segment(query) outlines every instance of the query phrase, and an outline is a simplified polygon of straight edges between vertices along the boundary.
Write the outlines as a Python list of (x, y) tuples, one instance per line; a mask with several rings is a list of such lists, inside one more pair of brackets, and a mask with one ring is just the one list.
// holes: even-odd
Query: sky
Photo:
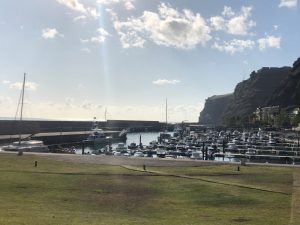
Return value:
[(211, 96), (233, 92), (237, 83), (248, 78), (250, 73), (264, 66), (272, 67), (291, 66), (300, 55), (300, 31), (299, 27), (300, 17), (297, 0), (168, 0), (38, 0), (0, 0), (0, 117), (12, 117), (16, 115), (24, 71), (27, 75), (25, 93), (24, 116), (30, 118), (91, 120), (95, 117), (100, 120), (106, 119), (143, 120), (154, 120), (165, 121), (165, 105), (168, 98), (168, 121), (179, 122), (186, 120), (192, 122), (197, 121), (206, 99)]

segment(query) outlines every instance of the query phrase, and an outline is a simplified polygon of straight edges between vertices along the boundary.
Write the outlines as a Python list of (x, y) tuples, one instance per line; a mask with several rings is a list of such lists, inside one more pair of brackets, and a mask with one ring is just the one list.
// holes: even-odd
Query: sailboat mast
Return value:
[(167, 130), (168, 116), (168, 102), (166, 98), (166, 130)]
[(22, 92), (21, 105), (20, 120), (20, 124), (19, 139), (19, 145), (21, 142), (21, 125), (23, 118), (23, 113), (24, 97), (25, 87), (26, 77), (26, 73), (24, 73), (24, 75), (22, 89), (21, 94)]

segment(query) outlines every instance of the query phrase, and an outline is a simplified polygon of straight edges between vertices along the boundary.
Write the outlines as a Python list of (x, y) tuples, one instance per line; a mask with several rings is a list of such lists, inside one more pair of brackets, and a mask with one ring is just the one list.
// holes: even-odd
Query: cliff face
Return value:
[(273, 105), (282, 105), (287, 102), (288, 96), (292, 96), (291, 100), (287, 104), (295, 103), (297, 101), (300, 105), (300, 94), (299, 90), (300, 84), (300, 58), (294, 65), (293, 70), (289, 67), (273, 68), (264, 67), (256, 72), (252, 72), (249, 79), (242, 82), (237, 85), (233, 94), (214, 96), (207, 99), (203, 110), (200, 115), (199, 122), (203, 124), (210, 124), (217, 125), (226, 124), (232, 118), (239, 118), (241, 119), (246, 118), (254, 112), (259, 107), (263, 107)]
[(267, 102), (272, 96), (274, 92), (280, 85), (282, 81), (286, 79), (291, 70), (291, 67), (273, 68), (264, 67), (256, 72), (252, 72), (249, 79), (242, 82), (237, 85), (234, 92), (232, 97), (224, 114), (224, 120), (225, 122), (234, 117), (245, 118), (255, 111), (257, 107), (262, 107), (267, 106)]
[(211, 97), (206, 100), (205, 106), (199, 117), (199, 123), (204, 124), (206, 124), (221, 125), (222, 121), (223, 114), (225, 111), (229, 102), (230, 102), (233, 95), (232, 94), (229, 94), (225, 95), (216, 95)]
[(283, 108), (290, 106), (300, 106), (300, 58), (298, 58), (298, 59), (293, 65), (293, 67), (289, 75), (288, 75), (274, 92), (272, 96), (268, 101), (267, 104), (270, 105), (278, 105)]

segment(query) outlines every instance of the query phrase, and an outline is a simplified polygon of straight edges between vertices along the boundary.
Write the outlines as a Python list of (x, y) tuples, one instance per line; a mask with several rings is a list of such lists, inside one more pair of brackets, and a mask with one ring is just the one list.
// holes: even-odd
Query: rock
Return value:
[(282, 108), (286, 108), (291, 106), (295, 106), (300, 107), (300, 58), (298, 58), (298, 59), (293, 65), (293, 67), (289, 75), (288, 75), (274, 92), (272, 96), (268, 101), (267, 104), (270, 105), (278, 105)]
[(217, 95), (210, 97), (206, 100), (205, 106), (203, 110), (200, 114), (199, 121), (199, 123), (209, 125), (213, 125), (218, 126), (222, 124), (222, 120), (223, 114), (225, 111), (227, 107), (229, 102), (230, 102), (233, 95), (232, 92), (231, 94), (221, 95)]

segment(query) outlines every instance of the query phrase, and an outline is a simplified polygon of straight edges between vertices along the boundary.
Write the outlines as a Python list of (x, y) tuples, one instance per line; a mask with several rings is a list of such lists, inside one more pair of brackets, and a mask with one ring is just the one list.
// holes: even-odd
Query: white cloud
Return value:
[(84, 20), (87, 19), (87, 16), (83, 15), (77, 17), (76, 18), (75, 16), (74, 21)]
[(235, 12), (233, 11), (231, 7), (225, 6), (224, 7), (224, 11), (223, 9), (222, 15), (225, 17), (231, 17), (235, 16)]
[(248, 49), (253, 49), (255, 46), (255, 42), (251, 40), (244, 40), (234, 39), (228, 42), (225, 41), (222, 43), (215, 42), (212, 47), (213, 48), (219, 50), (219, 51), (228, 53), (232, 55), (238, 52), (242, 52)]
[(2, 83), (2, 84), (6, 85), (11, 83), (11, 82), (7, 80), (3, 80)]
[(96, 43), (103, 43), (106, 39), (107, 36), (111, 36), (110, 35), (105, 29), (101, 28), (100, 28), (96, 31), (98, 32), (98, 36), (96, 36), (91, 38), (91, 42)]
[(257, 43), (258, 41), (259, 49), (261, 50), (265, 50), (267, 48), (277, 48), (279, 49), (281, 45), (281, 37), (269, 36), (267, 36), (267, 37), (259, 39), (258, 39)]
[(297, 7), (297, 0), (281, 0), (279, 6), (280, 8), (284, 7), (291, 8)]
[(211, 25), (214, 30), (224, 30), (226, 27), (226, 23), (224, 18), (219, 16), (214, 16), (216, 17), (211, 17), (210, 20)]
[(175, 85), (181, 82), (182, 81), (176, 80), (171, 80), (163, 79), (160, 79), (156, 80), (152, 82), (153, 84), (162, 86), (165, 85)]
[(224, 6), (224, 11), (223, 9), (222, 15), (225, 17), (219, 16), (215, 16), (210, 18), (209, 20), (211, 25), (214, 30), (223, 30), (230, 34), (237, 35), (248, 35), (249, 31), (252, 27), (256, 26), (256, 23), (252, 20), (250, 19), (252, 11), (252, 7), (245, 7), (244, 5), (239, 13), (234, 12), (231, 8), (231, 7)]
[(181, 49), (189, 49), (194, 47), (199, 44), (205, 45), (204, 44), (211, 39), (210, 33), (210, 29), (200, 14), (194, 14), (191, 10), (186, 9), (180, 12), (176, 9), (172, 8), (169, 4), (161, 3), (158, 8), (158, 13), (148, 11), (144, 11), (143, 15), (137, 18), (133, 17), (128, 18), (127, 21), (122, 22), (115, 19), (114, 26), (120, 36), (122, 45), (124, 47), (142, 47), (146, 40), (152, 40), (155, 44), (173, 47)]
[(43, 29), (42, 32), (42, 37), (45, 39), (53, 39), (57, 37), (58, 36), (63, 37), (63, 35), (62, 34), (58, 34), (60, 33), (54, 28), (45, 28), (47, 29)]
[(129, 10), (134, 10), (135, 8), (134, 3), (133, 5), (132, 1), (125, 1), (125, 3), (124, 4), (126, 9)]
[(106, 30), (102, 28), (98, 28), (97, 31), (97, 36), (92, 37), (88, 39), (80, 39), (80, 41), (82, 44), (93, 43), (100, 44), (98, 43), (103, 43), (109, 35), (110, 36), (111, 36)]
[(126, 32), (118, 31), (118, 33), (120, 37), (120, 41), (122, 45), (123, 48), (137, 47), (142, 48), (144, 47), (144, 42), (145, 44), (146, 40), (142, 38), (134, 31), (128, 31)]
[(117, 4), (123, 4), (126, 9), (129, 10), (134, 10), (135, 8), (134, 4), (133, 4), (135, 0), (98, 0), (97, 2), (100, 4), (109, 6)]
[[(26, 82), (25, 85), (25, 89), (32, 91), (36, 91), (38, 86), (38, 84), (33, 82)], [(10, 88), (12, 88), (20, 90), (22, 89), (23, 83), (19, 82), (17, 82), (12, 84), (11, 83)]]
[(58, 3), (63, 5), (73, 10), (83, 14), (94, 19), (96, 19), (100, 16), (99, 15), (97, 12), (96, 8), (87, 7), (83, 5), (83, 4), (78, 1), (80, 0), (56, 0)]
[(108, 14), (110, 14), (110, 15), (112, 19), (113, 20), (117, 20), (118, 19), (118, 15), (113, 9), (109, 8), (105, 9)]

